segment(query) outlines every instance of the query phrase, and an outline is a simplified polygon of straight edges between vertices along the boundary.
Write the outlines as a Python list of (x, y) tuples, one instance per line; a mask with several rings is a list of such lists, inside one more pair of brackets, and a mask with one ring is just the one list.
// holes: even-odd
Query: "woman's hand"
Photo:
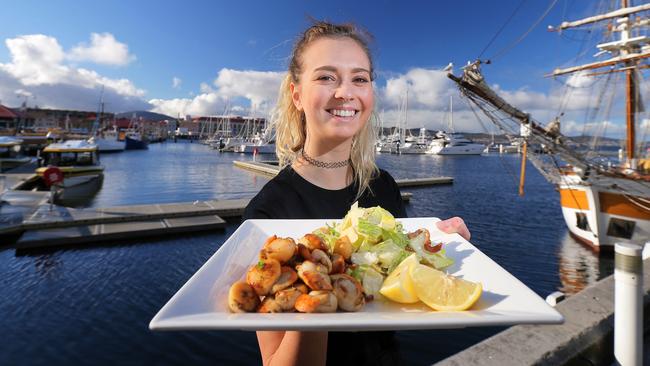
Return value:
[(436, 226), (442, 231), (449, 234), (453, 233), (457, 233), (462, 236), (466, 240), (470, 240), (471, 235), (467, 227), (462, 218), (458, 217), (455, 217), (436, 222)]

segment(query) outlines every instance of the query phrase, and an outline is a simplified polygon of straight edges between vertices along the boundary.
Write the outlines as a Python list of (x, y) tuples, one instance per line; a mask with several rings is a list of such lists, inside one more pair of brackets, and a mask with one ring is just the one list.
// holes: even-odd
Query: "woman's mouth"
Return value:
[(358, 110), (346, 109), (328, 109), (327, 112), (334, 116), (338, 117), (347, 118), (352, 117), (358, 113)]

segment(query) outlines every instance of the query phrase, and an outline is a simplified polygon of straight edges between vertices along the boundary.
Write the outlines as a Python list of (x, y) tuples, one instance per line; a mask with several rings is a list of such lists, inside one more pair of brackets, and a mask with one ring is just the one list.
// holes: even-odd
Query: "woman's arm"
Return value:
[(273, 331), (257, 331), (258, 342), (264, 366), (279, 365), (325, 365), (326, 361), (328, 333), (324, 332)]

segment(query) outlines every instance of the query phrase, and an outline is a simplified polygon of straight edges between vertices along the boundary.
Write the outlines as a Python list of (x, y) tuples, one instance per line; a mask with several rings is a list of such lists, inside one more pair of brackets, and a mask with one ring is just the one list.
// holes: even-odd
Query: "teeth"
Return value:
[(356, 112), (353, 110), (339, 110), (333, 109), (335, 110), (331, 110), (331, 114), (338, 116), (345, 117), (349, 117), (353, 116)]

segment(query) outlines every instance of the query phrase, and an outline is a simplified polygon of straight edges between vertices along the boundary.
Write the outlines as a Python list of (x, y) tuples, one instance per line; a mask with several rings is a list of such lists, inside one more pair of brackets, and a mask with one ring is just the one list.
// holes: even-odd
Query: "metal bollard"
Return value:
[(628, 243), (615, 243), (615, 296), (614, 353), (617, 365), (641, 365), (643, 350), (643, 310), (642, 305), (643, 297), (642, 290), (643, 268), (641, 256), (642, 249), (640, 245)]

